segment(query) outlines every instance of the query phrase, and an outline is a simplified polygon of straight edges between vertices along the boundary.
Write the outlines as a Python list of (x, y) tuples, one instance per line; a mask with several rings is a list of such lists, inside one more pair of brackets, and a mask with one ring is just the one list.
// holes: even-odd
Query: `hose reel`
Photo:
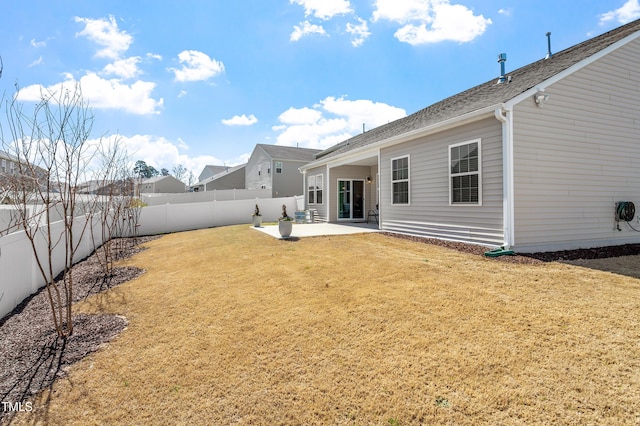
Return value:
[(616, 203), (615, 212), (616, 220), (617, 222), (621, 221), (630, 222), (634, 219), (635, 213), (635, 206), (633, 202), (627, 201), (621, 201)]

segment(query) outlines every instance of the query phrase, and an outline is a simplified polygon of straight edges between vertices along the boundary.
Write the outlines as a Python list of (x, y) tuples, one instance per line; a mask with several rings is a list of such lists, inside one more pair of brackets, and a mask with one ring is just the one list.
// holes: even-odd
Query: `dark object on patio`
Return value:
[(369, 223), (370, 218), (372, 217), (375, 219), (376, 223), (379, 223), (379, 219), (378, 204), (376, 204), (376, 206), (375, 210), (372, 209), (368, 211), (368, 213), (366, 223)]

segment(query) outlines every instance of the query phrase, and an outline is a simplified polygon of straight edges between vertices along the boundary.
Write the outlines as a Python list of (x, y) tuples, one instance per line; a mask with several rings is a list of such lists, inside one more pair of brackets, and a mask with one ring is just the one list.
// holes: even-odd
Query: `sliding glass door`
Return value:
[(365, 215), (364, 192), (364, 180), (338, 180), (338, 192), (337, 190), (338, 200), (337, 204), (338, 212), (338, 219), (352, 220), (357, 219), (364, 219)]

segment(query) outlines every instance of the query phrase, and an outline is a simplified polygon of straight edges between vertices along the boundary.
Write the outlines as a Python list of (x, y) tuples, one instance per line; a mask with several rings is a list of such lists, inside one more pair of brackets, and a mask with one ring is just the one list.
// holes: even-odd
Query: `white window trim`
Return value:
[[(467, 141), (449, 145), (448, 148), (448, 161), (447, 165), (448, 171), (448, 181), (449, 203), (450, 206), (482, 206), (482, 166), (482, 147), (481, 138), (470, 140)], [(469, 175), (478, 173), (478, 203), (471, 203), (453, 202), (452, 191), (452, 183), (451, 162), (451, 149), (459, 146), (477, 143), (478, 145), (478, 171), (476, 172), (466, 173)]]
[[(307, 176), (307, 204), (310, 205), (316, 205), (316, 191), (315, 189), (316, 175), (312, 175), (314, 176)], [(309, 201), (311, 193), (312, 195), (313, 193), (313, 201)], [(312, 180), (313, 181), (313, 185), (311, 185)], [(311, 186), (314, 189), (310, 189)]]
[[(396, 206), (411, 206), (411, 158), (410, 154), (400, 156), (394, 157), (390, 159), (390, 194), (390, 198), (391, 205)], [(405, 181), (405, 179), (393, 181), (393, 161), (404, 158), (407, 158), (408, 176), (406, 180), (408, 184), (408, 203), (394, 203), (393, 184), (397, 182)]]
[[(319, 174), (315, 175), (316, 182), (315, 187), (316, 188), (315, 193), (315, 205), (324, 205), (325, 194), (324, 191), (324, 183), (323, 174)], [(317, 200), (317, 195), (318, 187), (322, 192), (322, 202), (318, 203)], [(320, 179), (320, 185), (318, 185), (318, 179)]]
[[(324, 189), (324, 183), (323, 174), (317, 174), (315, 175), (307, 176), (307, 181), (306, 190), (307, 188), (306, 198), (307, 204), (317, 206), (324, 205), (325, 194)], [(322, 202), (318, 202), (317, 193), (318, 195), (318, 190), (322, 190)], [(309, 194), (313, 192), (313, 202), (309, 202)], [(314, 186), (312, 190), (309, 189), (310, 186)], [(313, 178), (313, 185), (311, 185), (311, 181)], [(320, 181), (320, 185), (318, 185), (318, 180)]]
[[(282, 174), (283, 172), (284, 166), (284, 162), (280, 161), (275, 161), (275, 165), (274, 166), (276, 175), (277, 174)], [(278, 167), (277, 166), (279, 162), (280, 164), (280, 171), (278, 171)]]

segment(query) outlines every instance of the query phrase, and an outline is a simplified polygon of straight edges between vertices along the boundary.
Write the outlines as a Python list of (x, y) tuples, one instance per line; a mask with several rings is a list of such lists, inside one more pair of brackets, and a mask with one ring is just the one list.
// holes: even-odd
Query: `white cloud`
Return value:
[(46, 45), (46, 41), (42, 41), (38, 42), (34, 39), (31, 39), (30, 43), (32, 47), (38, 48), (41, 47), (45, 47)]
[(169, 70), (174, 72), (176, 81), (182, 82), (206, 80), (223, 72), (225, 68), (223, 63), (211, 58), (205, 53), (193, 50), (186, 50), (179, 53), (178, 57), (179, 61), (183, 65), (181, 69), (170, 68)]
[(85, 24), (85, 28), (76, 34), (76, 36), (83, 36), (103, 47), (96, 54), (97, 57), (102, 57), (114, 59), (119, 58), (122, 53), (128, 50), (133, 41), (133, 37), (128, 34), (124, 31), (119, 30), (114, 17), (110, 15), (108, 20), (102, 19), (95, 19), (76, 17), (74, 18), (76, 22)]
[(449, 0), (376, 0), (372, 18), (374, 22), (381, 20), (387, 20), (403, 25), (394, 35), (399, 41), (415, 45), (446, 41), (469, 42), (484, 33), (488, 25), (492, 23), (490, 19), (486, 19), (483, 15), (474, 15), (473, 11), (465, 6), (457, 4), (451, 4)]
[(511, 11), (510, 9), (506, 9), (502, 8), (498, 10), (498, 13), (503, 15), (505, 16), (509, 16), (511, 15)]
[(221, 120), (222, 124), (229, 126), (250, 126), (258, 122), (258, 120), (253, 114), (248, 116), (244, 115), (239, 116), (237, 115), (229, 119), (225, 119)]
[(303, 125), (307, 124), (309, 125), (317, 123), (322, 117), (322, 113), (320, 111), (316, 110), (306, 107), (298, 109), (291, 107), (286, 111), (279, 115), (279, 119), (281, 123), (292, 125)]
[(431, 9), (431, 0), (376, 0), (374, 5), (375, 9), (372, 16), (373, 23), (379, 20), (387, 20), (403, 24), (416, 20), (422, 21), (426, 21), (430, 19)]
[[(136, 81), (130, 85), (124, 84), (118, 79), (105, 80), (94, 73), (90, 72), (80, 78), (79, 82), (84, 100), (93, 108), (102, 109), (120, 109), (130, 113), (142, 115), (159, 113), (158, 109), (163, 106), (163, 99), (156, 100), (150, 96), (156, 85), (152, 82)], [(18, 92), (17, 99), (24, 101), (40, 101), (43, 91), (58, 93), (64, 90), (74, 91), (76, 81), (68, 74), (65, 81), (45, 88), (38, 84), (25, 87)]]
[(33, 67), (39, 65), (40, 65), (44, 62), (42, 56), (41, 56), (36, 60), (32, 62), (32, 63), (27, 66), (29, 67)]
[(290, 41), (296, 41), (300, 40), (303, 36), (307, 36), (312, 34), (327, 35), (323, 27), (318, 25), (312, 24), (308, 21), (303, 21), (305, 22), (300, 23), (300, 26), (296, 25), (294, 26), (294, 30), (290, 36)]
[(628, 0), (624, 5), (617, 9), (604, 13), (600, 17), (600, 25), (604, 25), (609, 22), (614, 20), (621, 24), (625, 24), (634, 20), (640, 18), (640, 5), (638, 0)]
[[(206, 165), (227, 165), (231, 167), (240, 164), (246, 163), (251, 153), (243, 154), (235, 158), (225, 160), (209, 155), (204, 155), (190, 156), (182, 152), (189, 148), (183, 139), (179, 138), (174, 142), (163, 137), (148, 135), (141, 135), (137, 134), (132, 136), (116, 135), (111, 135), (109, 138), (112, 142), (117, 140), (121, 148), (126, 151), (131, 161), (131, 169), (136, 161), (141, 160), (152, 166), (158, 170), (165, 168), (170, 171), (177, 165), (180, 164), (192, 171), (196, 179)], [(89, 140), (88, 144), (97, 146), (99, 141), (95, 140)]]
[(176, 97), (181, 98), (187, 95), (188, 92), (184, 90), (181, 90), (178, 95), (178, 96)]
[(305, 17), (312, 16), (320, 19), (327, 20), (337, 15), (351, 13), (350, 2), (347, 0), (290, 0), (290, 4), (297, 4), (303, 6), (305, 10)]
[(105, 66), (103, 72), (107, 75), (114, 75), (121, 78), (127, 79), (131, 79), (136, 77), (142, 73), (138, 67), (138, 65), (142, 59), (139, 57), (131, 57), (126, 59), (120, 59), (116, 60), (112, 63)]
[(406, 110), (381, 103), (365, 100), (350, 101), (343, 97), (337, 98), (329, 96), (311, 108), (290, 108), (279, 116), (280, 124), (271, 128), (278, 133), (276, 145), (297, 146), (324, 149), (349, 138), (361, 132), (364, 123), (366, 129), (371, 129), (394, 120), (406, 116)]
[(352, 44), (354, 47), (358, 47), (364, 43), (364, 42), (371, 34), (368, 29), (368, 26), (366, 21), (358, 17), (358, 24), (347, 23), (346, 27), (346, 31), (353, 36), (352, 40)]

